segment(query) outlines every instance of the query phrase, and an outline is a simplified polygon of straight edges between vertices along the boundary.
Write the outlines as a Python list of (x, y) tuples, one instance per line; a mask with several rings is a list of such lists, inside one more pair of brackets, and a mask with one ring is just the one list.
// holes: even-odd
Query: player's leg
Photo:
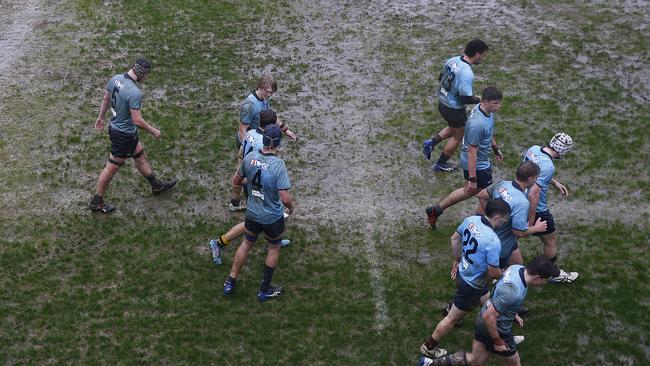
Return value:
[(460, 109), (455, 109), (447, 107), (439, 103), (439, 110), (443, 118), (448, 123), (448, 131), (443, 130), (445, 135), (449, 134), (449, 140), (440, 155), (434, 167), (434, 171), (442, 172), (448, 172), (452, 171), (456, 168), (447, 162), (450, 157), (454, 154), (463, 137), (465, 124), (467, 120), (467, 115), (464, 108)]
[(133, 154), (134, 163), (139, 172), (145, 177), (150, 184), (152, 188), (152, 192), (155, 196), (172, 188), (176, 183), (176, 179), (168, 182), (163, 182), (158, 179), (152, 169), (146, 157), (143, 145), (138, 141), (136, 136), (136, 142)]
[(243, 158), (243, 146), (240, 145), (239, 148), (236, 168), (231, 181), (231, 187), (229, 209), (231, 211), (238, 211), (246, 209), (246, 204), (241, 202), (241, 198), (242, 186), (238, 184), (235, 184), (235, 179), (238, 174), (237, 173), (241, 165)]
[(522, 364), (521, 363), (518, 351), (514, 353), (516, 354), (509, 356), (503, 356), (499, 355), (498, 358), (501, 364), (507, 366), (519, 366)]
[(486, 348), (484, 344), (475, 339), (474, 338), (472, 345), (472, 353), (466, 353), (466, 359), (468, 365), (477, 366), (481, 366), (486, 364), (489, 359), (491, 354)]
[(420, 352), (424, 355), (431, 358), (438, 358), (447, 354), (446, 350), (439, 347), (439, 343), (445, 335), (449, 333), (460, 320), (468, 313), (462, 310), (460, 310), (453, 302), (451, 308), (448, 313), (437, 325), (431, 336), (420, 346)]
[(274, 272), (277, 267), (279, 259), (282, 239), (285, 228), (283, 216), (275, 222), (269, 225), (264, 225), (264, 230), (267, 240), (267, 254), (263, 271), (263, 275), (257, 297), (259, 301), (265, 301), (277, 297), (282, 293), (283, 289), (281, 286), (272, 286), (271, 282)]
[(240, 272), (253, 245), (256, 241), (259, 235), (263, 230), (263, 226), (255, 221), (246, 219), (245, 224), (245, 232), (243, 241), (237, 250), (234, 257), (229, 276), (225, 281), (223, 290), (224, 294), (229, 295), (234, 291), (237, 277)]
[(523, 266), (523, 258), (520, 249), (517, 247), (516, 247), (510, 256), (509, 260), (508, 261), (508, 265), (518, 264), (522, 264)]
[(126, 159), (124, 158), (116, 157), (110, 154), (107, 162), (98, 179), (95, 194), (91, 200), (89, 207), (92, 211), (104, 213), (109, 213), (115, 210), (115, 206), (108, 203), (104, 202), (103, 197), (106, 190), (115, 174), (124, 163)]
[(556, 261), (557, 257), (557, 236), (556, 232), (554, 232), (549, 234), (543, 235), (539, 237), (543, 244), (543, 255), (547, 258), (551, 259), (552, 261)]

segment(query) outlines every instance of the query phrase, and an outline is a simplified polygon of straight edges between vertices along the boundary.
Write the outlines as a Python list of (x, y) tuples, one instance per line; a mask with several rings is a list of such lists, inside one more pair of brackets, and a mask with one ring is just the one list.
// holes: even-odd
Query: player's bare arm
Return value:
[(469, 180), (468, 184), (468, 188), (473, 191), (477, 190), (476, 171), (477, 159), (478, 147), (470, 144), (468, 147), (468, 153), (467, 160)]
[(498, 267), (493, 267), (488, 265), (488, 273), (489, 277), (493, 279), (497, 279), (501, 278), (503, 271)]
[(488, 189), (493, 186), (491, 186), (487, 188), (480, 191), (478, 195), (479, 203), (479, 204), (477, 208), (476, 213), (480, 215), (484, 215), (485, 213), (485, 206), (486, 208), (488, 202), (491, 198)]
[(528, 197), (529, 195), (529, 200), (530, 204), (528, 216), (528, 225), (530, 226), (534, 225), (536, 214), (536, 209), (538, 205), (540, 197), (541, 192), (541, 188), (538, 184), (534, 184), (529, 190)]
[(458, 271), (458, 264), (461, 260), (462, 253), (461, 250), (461, 236), (458, 232), (454, 232), (450, 239), (450, 244), (454, 260), (452, 264), (452, 268), (450, 274), (451, 279), (456, 279)]
[(506, 344), (500, 336), (497, 329), (497, 318), (499, 314), (491, 303), (486, 310), (482, 315), (483, 320), (484, 320), (489, 334), (493, 341), (495, 350), (499, 352), (504, 352), (508, 350), (508, 348)]
[(294, 205), (292, 197), (288, 190), (280, 190), (278, 191), (279, 193), (280, 199), (284, 206), (289, 210), (288, 214), (292, 214), (294, 210)]
[(504, 157), (504, 156), (501, 150), (500, 150), (496, 141), (493, 137), (492, 140), (491, 146), (494, 153), (497, 161), (502, 161)]
[(546, 231), (547, 225), (547, 223), (540, 218), (539, 218), (532, 227), (530, 225), (526, 231), (522, 231), (514, 229), (512, 229), (513, 234), (518, 238), (526, 237), (539, 232), (543, 232)]
[(102, 102), (100, 108), (99, 115), (95, 123), (95, 129), (100, 130), (104, 129), (105, 123), (105, 115), (108, 109), (108, 107), (110, 103), (110, 95), (108, 91), (104, 89)]
[(145, 131), (151, 134), (154, 138), (159, 139), (161, 136), (161, 131), (158, 129), (150, 125), (143, 119), (141, 114), (141, 110), (137, 109), (130, 109), (130, 113), (134, 124)]
[(239, 141), (242, 142), (244, 141), (248, 127), (250, 125), (240, 122), (238, 131), (239, 137)]
[(569, 193), (568, 190), (565, 185), (564, 185), (554, 178), (553, 178), (551, 182), (563, 195), (568, 196)]
[(289, 139), (291, 141), (295, 141), (297, 137), (296, 134), (289, 129), (288, 125), (283, 122), (279, 119), (276, 122), (276, 124), (281, 130)]

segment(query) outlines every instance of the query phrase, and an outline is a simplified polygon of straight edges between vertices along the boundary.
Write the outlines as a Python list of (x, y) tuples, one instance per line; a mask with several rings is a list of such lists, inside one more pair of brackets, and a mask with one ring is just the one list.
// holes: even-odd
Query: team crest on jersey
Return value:
[(252, 159), (250, 163), (250, 164), (263, 170), (268, 170), (269, 165), (268, 164), (255, 159)]
[(468, 230), (471, 232), (474, 237), (478, 239), (479, 238), (481, 234), (478, 228), (474, 223), (470, 223), (468, 226)]
[(526, 155), (527, 159), (535, 163), (535, 164), (539, 164), (539, 159), (532, 151), (528, 151)]
[(510, 202), (512, 200), (512, 196), (507, 192), (506, 188), (502, 187), (500, 187), (499, 190), (500, 195), (506, 202)]

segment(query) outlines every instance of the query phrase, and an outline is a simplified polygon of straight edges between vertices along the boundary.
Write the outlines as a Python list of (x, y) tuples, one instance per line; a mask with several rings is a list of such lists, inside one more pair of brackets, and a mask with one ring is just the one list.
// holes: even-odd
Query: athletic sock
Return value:
[(236, 283), (236, 278), (234, 278), (229, 275), (228, 277), (228, 281), (234, 286)]
[(443, 151), (440, 155), (439, 160), (438, 158), (437, 164), (441, 164), (439, 165), (445, 164), (450, 157), (444, 154), (444, 152)]
[(554, 257), (550, 258), (550, 260), (552, 263), (556, 263), (556, 262), (558, 258), (558, 257), (556, 254)]
[(436, 144), (442, 141), (442, 137), (438, 134), (435, 134), (435, 135), (431, 137), (431, 140)]
[(230, 202), (233, 206), (239, 206), (241, 202), (241, 200), (239, 199), (231, 199)]
[(275, 268), (269, 267), (269, 266), (265, 264), (263, 274), (263, 278), (261, 283), (260, 290), (263, 292), (267, 292), (270, 287), (271, 282), (272, 278)]
[(430, 350), (434, 348), (438, 345), (438, 341), (437, 341), (431, 336), (426, 340), (425, 344), (426, 348)]
[(219, 240), (223, 246), (227, 246), (229, 244), (229, 240), (226, 239), (224, 235), (220, 235), (219, 238)]
[(161, 188), (162, 185), (157, 178), (154, 172), (152, 174), (146, 177), (145, 177), (149, 182), (153, 188), (157, 188), (155, 189)]

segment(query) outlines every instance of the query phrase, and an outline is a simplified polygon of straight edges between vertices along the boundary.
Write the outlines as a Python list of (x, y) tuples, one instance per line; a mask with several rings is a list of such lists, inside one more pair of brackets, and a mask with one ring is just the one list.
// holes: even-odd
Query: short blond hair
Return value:
[(274, 77), (269, 73), (264, 73), (259, 79), (257, 85), (257, 89), (264, 89), (268, 87), (272, 88), (273, 92), (277, 92), (277, 83)]

